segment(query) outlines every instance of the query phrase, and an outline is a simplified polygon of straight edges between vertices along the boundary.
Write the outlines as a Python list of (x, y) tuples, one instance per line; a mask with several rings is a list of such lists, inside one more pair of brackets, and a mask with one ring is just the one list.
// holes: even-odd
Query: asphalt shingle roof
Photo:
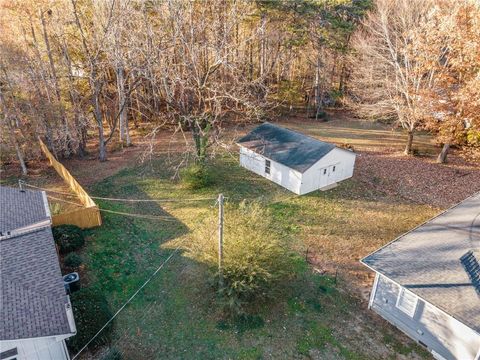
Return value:
[(471, 328), (480, 333), (480, 298), (473, 285), (470, 276), (459, 259), (470, 250), (478, 250), (480, 246), (480, 193), (478, 193), (424, 224), (403, 235), (389, 244), (373, 253), (362, 260), (364, 264), (400, 284), (428, 302), (444, 311)]
[(295, 131), (271, 124), (267, 122), (259, 126), (237, 141), (238, 144), (266, 157), (267, 158), (303, 173), (333, 149), (336, 148), (334, 144), (321, 141)]
[[(71, 333), (65, 306), (69, 301), (64, 288), (56, 250), (51, 229), (48, 225), (0, 238), (0, 340), (9, 340), (60, 335)], [(43, 219), (47, 216), (41, 192), (29, 191), (25, 193), (21, 193), (16, 189), (0, 187), (2, 224), (3, 228), (11, 230), (16, 226), (24, 227)], [(6, 205), (13, 206), (14, 212), (20, 217), (25, 213), (24, 219), (16, 219), (11, 216), (4, 218)], [(31, 209), (37, 209), (38, 215)]]
[(0, 187), (0, 232), (4, 233), (43, 221), (50, 219), (45, 208), (42, 192), (38, 191), (27, 190), (21, 191), (17, 188), (4, 187)]

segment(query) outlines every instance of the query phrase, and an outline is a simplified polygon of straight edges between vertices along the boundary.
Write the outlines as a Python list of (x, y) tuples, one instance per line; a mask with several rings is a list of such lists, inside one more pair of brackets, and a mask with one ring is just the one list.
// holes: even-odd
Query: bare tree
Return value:
[(355, 37), (354, 46), (357, 53), (353, 61), (353, 78), (352, 89), (357, 101), (357, 112), (374, 117), (395, 117), (399, 125), (405, 129), (408, 135), (404, 153), (411, 154), (414, 133), (425, 116), (423, 111), (422, 100), (428, 90), (432, 86), (435, 73), (434, 69), (425, 69), (418, 58), (419, 52), (418, 31), (432, 9), (432, 0), (375, 0), (375, 10), (368, 16), (363, 25), (363, 30)]
[(25, 161), (23, 152), (19, 144), (15, 130), (15, 124), (17, 123), (13, 117), (12, 118), (11, 112), (2, 88), (2, 81), (0, 81), (0, 114), (3, 118), (0, 124), (8, 133), (7, 135), (15, 150), (16, 155), (20, 165), (23, 175), (27, 175), (27, 169)]
[(247, 15), (245, 11), (248, 4), (212, 1), (207, 4), (169, 0), (165, 9), (166, 21), (170, 28), (165, 30), (172, 47), (170, 51), (164, 55), (163, 60), (165, 61), (158, 86), (163, 88), (166, 103), (169, 108), (169, 115), (182, 127), (191, 131), (197, 159), (201, 162), (205, 160), (210, 142), (218, 132), (222, 123), (227, 117), (247, 119), (261, 117), (265, 91), (261, 82), (249, 79), (244, 76), (242, 62), (234, 57), (235, 51), (234, 41), (236, 25)]

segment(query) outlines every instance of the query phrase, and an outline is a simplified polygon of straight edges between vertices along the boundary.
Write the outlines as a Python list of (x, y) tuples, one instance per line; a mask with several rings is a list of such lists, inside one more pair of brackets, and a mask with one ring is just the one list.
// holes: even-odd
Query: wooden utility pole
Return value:
[(224, 198), (223, 194), (219, 194), (218, 200), (219, 210), (218, 221), (219, 219), (218, 228), (218, 260), (219, 280), (219, 287), (223, 289), (223, 228), (224, 206)]

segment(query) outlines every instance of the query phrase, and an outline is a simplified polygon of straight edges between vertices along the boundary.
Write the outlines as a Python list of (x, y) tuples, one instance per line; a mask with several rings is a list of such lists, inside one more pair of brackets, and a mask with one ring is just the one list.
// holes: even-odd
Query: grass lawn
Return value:
[[(358, 265), (358, 259), (436, 213), (437, 209), (386, 196), (353, 178), (333, 190), (299, 197), (239, 167), (232, 157), (219, 157), (215, 164), (215, 184), (201, 191), (189, 191), (170, 179), (171, 172), (162, 158), (145, 167), (128, 168), (90, 187), (91, 195), (130, 198), (166, 198), (185, 199), (215, 197), (222, 191), (233, 205), (244, 199), (261, 199), (285, 237), (285, 244), (298, 253), (292, 280), (283, 286), (273, 302), (259, 304), (254, 315), (235, 323), (223, 321), (208, 283), (205, 265), (180, 250), (117, 318), (114, 327), (114, 340), (111, 346), (120, 350), (126, 359), (342, 359), (428, 358), (428, 354), (366, 309), (366, 303), (360, 300), (358, 290), (369, 273)], [(189, 235), (199, 226), (206, 215), (216, 211), (213, 200), (164, 203), (127, 204), (99, 201), (99, 207), (116, 211), (173, 216), (173, 221), (148, 220), (103, 213), (104, 224), (97, 229), (89, 230), (87, 244), (82, 251), (85, 258), (86, 268), (83, 272), (84, 283), (104, 293), (115, 312), (172, 252), (174, 248), (188, 244)], [(317, 271), (305, 261), (308, 248), (308, 257), (315, 260)], [(214, 242), (216, 224), (211, 224)]]

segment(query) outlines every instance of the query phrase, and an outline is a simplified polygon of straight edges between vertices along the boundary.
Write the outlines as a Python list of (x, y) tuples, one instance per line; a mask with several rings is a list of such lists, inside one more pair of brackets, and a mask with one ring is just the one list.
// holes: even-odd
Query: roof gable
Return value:
[(237, 141), (238, 144), (270, 159), (302, 173), (304, 172), (336, 147), (334, 144), (321, 141), (295, 131), (271, 124), (267, 122), (259, 126)]
[(362, 263), (406, 288), (431, 304), (439, 308), (471, 328), (480, 333), (480, 297), (469, 273), (462, 262), (462, 257), (470, 251), (480, 248), (480, 193), (478, 193), (409, 232), (364, 258)]

